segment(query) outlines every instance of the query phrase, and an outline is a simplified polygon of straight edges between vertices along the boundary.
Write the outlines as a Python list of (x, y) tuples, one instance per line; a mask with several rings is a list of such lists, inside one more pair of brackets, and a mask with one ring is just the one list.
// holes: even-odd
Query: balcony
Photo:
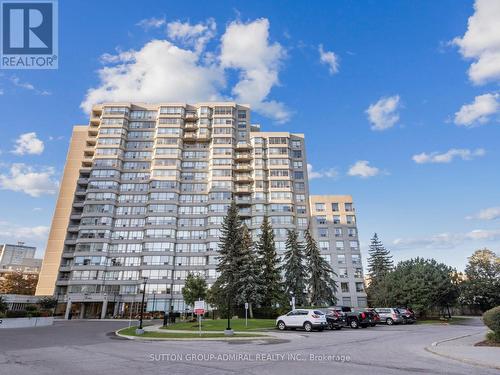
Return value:
[(252, 149), (252, 145), (246, 142), (238, 142), (236, 146), (236, 149), (239, 150), (247, 150)]
[(197, 138), (196, 134), (194, 133), (185, 133), (183, 136), (183, 140), (187, 142), (195, 142)]
[(239, 174), (241, 175), (236, 175), (235, 180), (236, 182), (241, 183), (239, 182), (247, 183), (253, 181), (253, 179), (251, 175), (249, 174)]
[(252, 169), (251, 165), (247, 163), (242, 163), (244, 164), (236, 164), (235, 166), (235, 170), (238, 172), (244, 172), (252, 170)]
[(197, 124), (195, 123), (186, 123), (184, 127), (184, 131), (196, 131), (198, 128)]
[(251, 201), (250, 197), (236, 197), (235, 200), (236, 204), (242, 206), (252, 205), (251, 204), (252, 201)]
[(237, 193), (250, 194), (252, 193), (252, 189), (250, 185), (249, 187), (248, 185), (246, 186), (237, 186), (235, 190)]
[(241, 152), (237, 152), (235, 155), (235, 160), (251, 160), (252, 158), (252, 157), (251, 153), (246, 152), (242, 153)]
[(250, 217), (252, 216), (251, 209), (249, 208), (240, 208), (238, 214), (239, 212), (239, 216), (244, 217)]
[(185, 116), (185, 120), (188, 121), (195, 121), (199, 118), (198, 117), (196, 112), (186, 112)]

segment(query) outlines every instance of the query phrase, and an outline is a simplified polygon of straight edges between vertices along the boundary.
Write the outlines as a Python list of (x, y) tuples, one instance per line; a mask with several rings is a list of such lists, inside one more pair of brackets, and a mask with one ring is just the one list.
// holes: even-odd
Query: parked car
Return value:
[(375, 311), (379, 314), (381, 323), (385, 323), (388, 325), (392, 325), (397, 324), (404, 323), (404, 320), (402, 316), (396, 308), (375, 308)]
[(319, 310), (311, 309), (296, 309), (291, 311), (284, 315), (280, 316), (276, 319), (276, 325), (280, 330), (284, 330), (288, 328), (302, 328), (308, 332), (312, 331), (314, 329), (321, 331), (327, 327), (327, 321), (325, 313)]
[(372, 314), (372, 323), (369, 325), (373, 327), (377, 325), (375, 324), (380, 324), (380, 318), (379, 314), (374, 310), (376, 309), (370, 308), (366, 308), (368, 309), (364, 309), (369, 313)]
[(350, 307), (346, 306), (334, 306), (327, 309), (336, 311), (344, 316), (346, 325), (352, 328), (356, 329), (360, 327), (365, 328), (373, 324), (373, 314), (368, 312), (363, 309), (354, 309)]
[(346, 325), (346, 322), (345, 317), (343, 313), (335, 310), (333, 309), (326, 309), (326, 317), (328, 325), (328, 328), (332, 330), (339, 330)]
[(416, 322), (416, 317), (414, 311), (409, 308), (404, 308), (398, 307), (397, 310), (401, 315), (403, 319), (403, 323), (406, 324), (412, 324)]

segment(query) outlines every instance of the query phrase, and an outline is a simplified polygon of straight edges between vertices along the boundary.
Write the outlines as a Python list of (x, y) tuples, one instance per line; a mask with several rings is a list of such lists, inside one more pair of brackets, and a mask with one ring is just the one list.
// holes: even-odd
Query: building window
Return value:
[(332, 211), (336, 212), (339, 211), (339, 203), (332, 203)]
[(319, 247), (321, 251), (328, 251), (329, 249), (329, 242), (327, 241), (319, 241)]
[(355, 283), (356, 287), (356, 292), (364, 292), (364, 284), (361, 282), (357, 282)]
[(326, 216), (316, 216), (317, 225), (318, 224), (323, 225), (327, 224), (327, 221)]
[(318, 228), (318, 233), (320, 238), (321, 237), (323, 238), (328, 237), (328, 229), (326, 228)]
[(342, 304), (343, 306), (352, 307), (352, 305), (351, 298), (349, 297), (342, 297)]
[(342, 282), (341, 285), (341, 292), (344, 293), (349, 293), (349, 283), (345, 282)]
[(345, 210), (345, 211), (350, 212), (351, 212), (355, 209), (353, 209), (353, 204), (351, 203), (346, 203), (344, 204)]
[(325, 211), (325, 204), (323, 203), (315, 203), (315, 210), (319, 212)]
[(340, 254), (337, 256), (338, 262), (338, 264), (341, 265), (345, 265), (346, 263), (346, 258), (344, 254)]

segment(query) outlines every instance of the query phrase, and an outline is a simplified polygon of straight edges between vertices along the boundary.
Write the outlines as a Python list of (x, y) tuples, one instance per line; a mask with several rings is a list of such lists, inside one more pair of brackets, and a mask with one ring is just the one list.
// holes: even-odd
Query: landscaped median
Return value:
[[(274, 329), (277, 327), (274, 319), (248, 319), (247, 323), (245, 319), (231, 319), (231, 328), (236, 331), (254, 331)], [(222, 331), (227, 328), (227, 320), (223, 319), (203, 319), (201, 325), (201, 331)], [(199, 331), (199, 322), (178, 322), (180, 323), (171, 324), (161, 329), (170, 330), (176, 330)]]
[[(227, 326), (227, 320), (203, 320), (201, 329), (202, 330), (200, 335), (198, 323), (192, 322), (181, 322), (170, 325), (168, 327), (154, 326), (145, 327), (145, 331), (142, 335), (137, 335), (135, 326), (124, 328), (115, 333), (119, 336), (132, 339), (163, 340), (227, 340), (272, 338), (270, 335), (266, 335), (264, 331), (275, 328), (275, 324), (274, 320), (268, 319), (249, 319), (247, 326), (244, 319), (233, 319), (231, 322), (231, 328), (236, 332), (231, 336), (226, 336), (223, 331)], [(262, 333), (256, 333), (256, 331), (262, 331)]]

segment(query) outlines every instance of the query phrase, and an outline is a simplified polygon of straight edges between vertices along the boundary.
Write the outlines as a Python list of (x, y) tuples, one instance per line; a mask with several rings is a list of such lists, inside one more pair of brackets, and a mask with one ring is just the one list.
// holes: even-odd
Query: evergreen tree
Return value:
[(377, 233), (374, 233), (369, 247), (368, 270), (369, 285), (366, 289), (369, 305), (387, 306), (388, 300), (388, 286), (385, 279), (388, 274), (390, 273), (393, 268), (393, 264), (392, 257), (389, 250), (387, 250), (379, 239)]
[(238, 304), (242, 305), (245, 303), (249, 303), (249, 314), (250, 318), (253, 318), (253, 306), (259, 304), (262, 299), (262, 293), (265, 289), (261, 282), (259, 275), (260, 272), (257, 257), (251, 235), (246, 225), (243, 225), (242, 232), (242, 259), (238, 282), (238, 293), (237, 300)]
[(307, 262), (307, 270), (309, 274), (308, 287), (309, 285), (309, 296), (312, 305), (317, 306), (325, 304), (335, 304), (337, 299), (336, 299), (335, 294), (337, 290), (336, 281), (332, 278), (336, 275), (328, 262), (321, 256), (317, 243), (308, 229), (305, 233), (306, 244), (306, 248), (305, 250)]
[(393, 269), (393, 264), (392, 257), (389, 250), (387, 250), (379, 239), (377, 233), (375, 233), (372, 238), (369, 250), (368, 267), (368, 275), (370, 279), (370, 285), (376, 285), (379, 281), (383, 280), (386, 275)]
[(288, 230), (286, 244), (286, 250), (284, 254), (284, 263), (283, 267), (284, 275), (284, 283), (286, 295), (292, 294), (291, 295), (295, 296), (296, 304), (299, 306), (305, 306), (307, 302), (307, 296), (305, 292), (307, 279), (307, 268), (305, 262), (304, 246), (298, 239), (298, 235), (296, 231)]
[(230, 309), (235, 303), (239, 289), (239, 279), (242, 260), (242, 225), (241, 220), (238, 215), (238, 208), (233, 200), (222, 223), (221, 230), (221, 235), (219, 243), (219, 255), (218, 253), (219, 262), (217, 268), (219, 276), (212, 291), (218, 294), (211, 297), (214, 301), (226, 301), (226, 306), (228, 314), (230, 314)]
[(258, 263), (260, 274), (260, 284), (264, 286), (264, 290), (262, 292), (262, 306), (267, 307), (273, 307), (278, 303), (282, 302), (284, 298), (282, 288), (281, 277), (279, 267), (279, 259), (277, 255), (274, 239), (274, 235), (272, 227), (267, 216), (264, 216), (262, 224), (260, 237), (257, 245)]

